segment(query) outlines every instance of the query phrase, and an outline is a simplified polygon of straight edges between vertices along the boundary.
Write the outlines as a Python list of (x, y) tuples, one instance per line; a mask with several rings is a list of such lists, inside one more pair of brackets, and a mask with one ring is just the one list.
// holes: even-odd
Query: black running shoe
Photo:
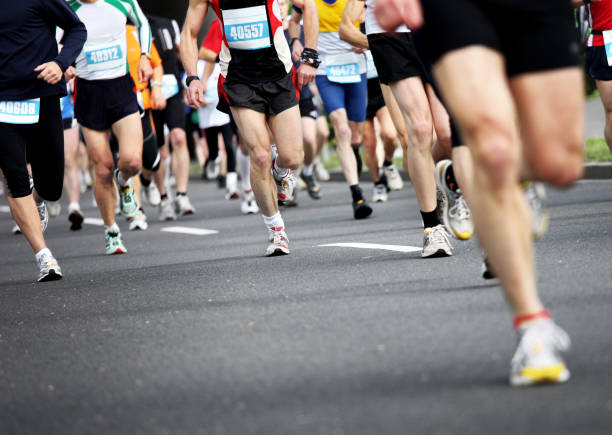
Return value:
[(74, 230), (73, 231), (82, 229), (82, 225), (84, 220), (84, 217), (81, 211), (77, 209), (78, 210), (74, 210), (69, 214), (68, 219), (70, 223), (70, 230)]
[(309, 194), (312, 199), (320, 199), (321, 195), (320, 194), (320, 187), (315, 178), (313, 174), (308, 176), (301, 173), (300, 176), (302, 180), (306, 183), (307, 189)]
[(372, 214), (372, 208), (368, 205), (364, 199), (361, 199), (352, 203), (354, 213), (354, 219), (364, 219), (368, 217)]

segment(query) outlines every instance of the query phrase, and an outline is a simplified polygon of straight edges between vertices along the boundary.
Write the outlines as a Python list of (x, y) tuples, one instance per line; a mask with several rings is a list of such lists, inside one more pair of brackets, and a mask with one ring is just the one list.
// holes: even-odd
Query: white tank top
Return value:
[[(370, 34), (387, 33), (379, 24), (376, 18), (375, 14), (376, 0), (366, 0), (366, 11), (365, 20), (366, 34), (369, 35)], [(410, 29), (405, 25), (403, 24), (396, 29), (395, 29), (394, 33), (403, 33), (410, 32)]]

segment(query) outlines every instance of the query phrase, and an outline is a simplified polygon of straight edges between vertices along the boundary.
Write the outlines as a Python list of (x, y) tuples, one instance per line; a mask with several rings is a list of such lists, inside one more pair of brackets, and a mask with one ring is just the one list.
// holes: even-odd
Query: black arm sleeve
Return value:
[(59, 27), (64, 30), (64, 35), (62, 39), (63, 47), (61, 51), (56, 58), (55, 61), (60, 67), (64, 71), (73, 63), (80, 53), (84, 45), (87, 38), (87, 31), (85, 26), (80, 20), (74, 11), (70, 8), (65, 0), (42, 0), (41, 3), (46, 11), (54, 26)]

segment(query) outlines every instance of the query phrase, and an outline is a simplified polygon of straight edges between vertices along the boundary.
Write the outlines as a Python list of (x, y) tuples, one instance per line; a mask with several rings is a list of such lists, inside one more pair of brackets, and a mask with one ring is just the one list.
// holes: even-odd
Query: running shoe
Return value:
[(129, 180), (127, 185), (123, 186), (120, 185), (118, 179), (119, 173), (119, 169), (115, 169), (114, 174), (115, 180), (116, 180), (119, 192), (119, 206), (120, 214), (125, 218), (130, 218), (135, 216), (138, 212), (139, 208), (131, 182)]
[(277, 229), (269, 229), (268, 234), (269, 244), (266, 250), (266, 254), (265, 255), (269, 257), (274, 256), (288, 255), (290, 253), (289, 246), (289, 241), (285, 232), (282, 227)]
[(523, 184), (524, 194), (530, 206), (532, 219), (531, 223), (533, 236), (536, 240), (540, 238), (548, 231), (549, 215), (547, 208), (546, 209), (547, 197), (546, 190), (544, 184), (539, 182), (529, 182)]
[(84, 217), (83, 214), (80, 209), (75, 209), (70, 212), (68, 219), (70, 223), (70, 230), (80, 230), (84, 221)]
[(190, 201), (187, 195), (181, 195), (176, 197), (174, 201), (175, 209), (176, 214), (180, 216), (189, 215), (195, 214), (195, 208)]
[(43, 234), (46, 230), (48, 225), (49, 215), (49, 214), (46, 201), (44, 201), (40, 203), (36, 203), (36, 205), (40, 219)]
[(21, 230), (19, 226), (15, 223), (11, 230), (12, 234), (17, 235), (21, 234)]
[(158, 219), (161, 221), (171, 221), (176, 220), (177, 217), (175, 212), (174, 207), (170, 199), (165, 199), (160, 202), (159, 209), (159, 215)]
[(387, 188), (388, 187), (383, 184), (375, 184), (374, 187), (373, 193), (372, 202), (377, 203), (382, 203), (387, 201), (388, 199), (388, 195)]
[(202, 177), (203, 178), (207, 180), (214, 180), (218, 177), (219, 173), (219, 166), (216, 160), (207, 160), (205, 163), (203, 172)]
[(237, 172), (228, 172), (226, 178), (226, 187), (225, 185), (226, 191), (225, 198), (229, 200), (240, 199), (240, 194), (238, 188)]
[(444, 198), (439, 204), (442, 221), (451, 234), (460, 240), (466, 240), (470, 239), (473, 233), (474, 229), (470, 211), (462, 195), (457, 191), (450, 189), (446, 181), (446, 171), (453, 163), (449, 160), (441, 160), (436, 166), (435, 173), (435, 177), (438, 190)]
[(447, 231), (443, 225), (440, 224), (434, 227), (425, 228), (424, 233), (424, 239), (421, 257), (426, 258), (430, 258), (452, 256), (452, 246), (449, 240)]
[(305, 173), (301, 173), (300, 176), (301, 180), (305, 183), (307, 191), (311, 198), (316, 200), (321, 198), (320, 187), (315, 178), (314, 174), (308, 175), (303, 174)]
[(152, 180), (149, 186), (142, 186), (142, 190), (144, 194), (145, 199), (149, 205), (156, 207), (160, 204), (161, 200), (161, 196), (159, 191), (155, 183)]
[(127, 253), (127, 250), (124, 245), (122, 241), (122, 236), (120, 230), (119, 232), (117, 227), (115, 230), (107, 230), (105, 234), (106, 250), (106, 255), (111, 255)]
[(277, 197), (280, 205), (286, 205), (293, 199), (294, 195), (294, 189), (296, 184), (296, 180), (294, 172), (290, 169), (284, 177), (280, 178), (276, 175), (275, 171), (272, 171), (273, 176), (276, 183), (277, 189)]
[(359, 200), (352, 203), (354, 214), (354, 218), (358, 220), (368, 218), (372, 213), (372, 209), (363, 198)]
[(38, 259), (39, 273), (37, 280), (38, 282), (42, 282), (58, 280), (62, 278), (62, 274), (61, 269), (53, 255), (49, 253), (50, 254), (44, 254)]
[(570, 374), (560, 354), (567, 352), (572, 344), (566, 332), (558, 326), (550, 318), (543, 318), (528, 322), (517, 330), (518, 336), (518, 346), (512, 359), (509, 382), (513, 386), (526, 386), (545, 383), (563, 383), (570, 379)]
[(389, 166), (383, 166), (382, 170), (387, 179), (387, 183), (389, 190), (401, 190), (403, 187), (403, 181), (399, 172), (397, 168), (393, 164)]
[(61, 211), (61, 205), (59, 201), (48, 201), (47, 203), (47, 207), (49, 215), (49, 217), (54, 218), (60, 215)]
[(259, 211), (259, 209), (252, 191), (249, 191), (244, 193), (244, 199), (241, 204), (241, 210), (242, 214), (257, 214)]
[(316, 178), (320, 181), (329, 181), (331, 177), (329, 173), (325, 167), (320, 163), (316, 162), (314, 166), (314, 174)]
[(146, 216), (142, 209), (140, 209), (136, 216), (130, 220), (129, 229), (131, 231), (141, 230), (143, 231), (147, 229), (148, 228), (148, 224)]
[(492, 269), (488, 261), (487, 257), (483, 257), (482, 270), (482, 278), (488, 280), (497, 278), (497, 276), (493, 270)]

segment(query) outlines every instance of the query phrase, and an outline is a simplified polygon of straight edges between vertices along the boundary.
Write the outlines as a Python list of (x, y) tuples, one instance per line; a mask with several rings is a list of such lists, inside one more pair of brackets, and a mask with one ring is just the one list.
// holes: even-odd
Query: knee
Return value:
[(494, 189), (502, 189), (517, 182), (519, 169), (519, 151), (511, 135), (497, 134), (488, 133), (483, 136), (481, 141), (476, 141), (472, 150), (471, 149), (475, 168), (485, 175), (487, 185)]
[(351, 140), (351, 132), (350, 127), (346, 124), (339, 124), (335, 129), (335, 134), (337, 139), (337, 143), (342, 145), (347, 144), (349, 144)]
[(272, 165), (272, 158), (271, 151), (265, 147), (261, 146), (251, 151), (251, 157), (253, 166), (254, 165), (262, 171), (269, 170)]
[(171, 139), (173, 147), (181, 147), (186, 145), (187, 139), (185, 131), (181, 129), (178, 128), (171, 131)]
[(432, 124), (424, 120), (414, 123), (411, 134), (414, 138), (414, 142), (417, 149), (422, 152), (430, 152), (433, 139), (433, 128)]
[(536, 155), (536, 159), (533, 163), (537, 179), (544, 181), (558, 187), (567, 187), (582, 177), (583, 169), (583, 153), (581, 140), (573, 140), (561, 139), (556, 141), (550, 140), (541, 143), (540, 150)]
[(137, 156), (139, 157), (133, 156), (135, 157), (129, 157), (121, 160), (120, 169), (125, 172), (132, 176), (136, 175), (141, 171), (142, 167), (142, 156)]
[(391, 129), (381, 130), (381, 138), (384, 144), (396, 145), (398, 136), (395, 130)]
[(112, 184), (113, 180), (113, 171), (112, 167), (102, 164), (97, 164), (95, 167), (95, 180), (103, 184)]
[(304, 160), (304, 153), (303, 148), (299, 147), (301, 148), (294, 149), (288, 152), (283, 152), (281, 156), (282, 158), (283, 167), (294, 170), (298, 168), (302, 164)]

